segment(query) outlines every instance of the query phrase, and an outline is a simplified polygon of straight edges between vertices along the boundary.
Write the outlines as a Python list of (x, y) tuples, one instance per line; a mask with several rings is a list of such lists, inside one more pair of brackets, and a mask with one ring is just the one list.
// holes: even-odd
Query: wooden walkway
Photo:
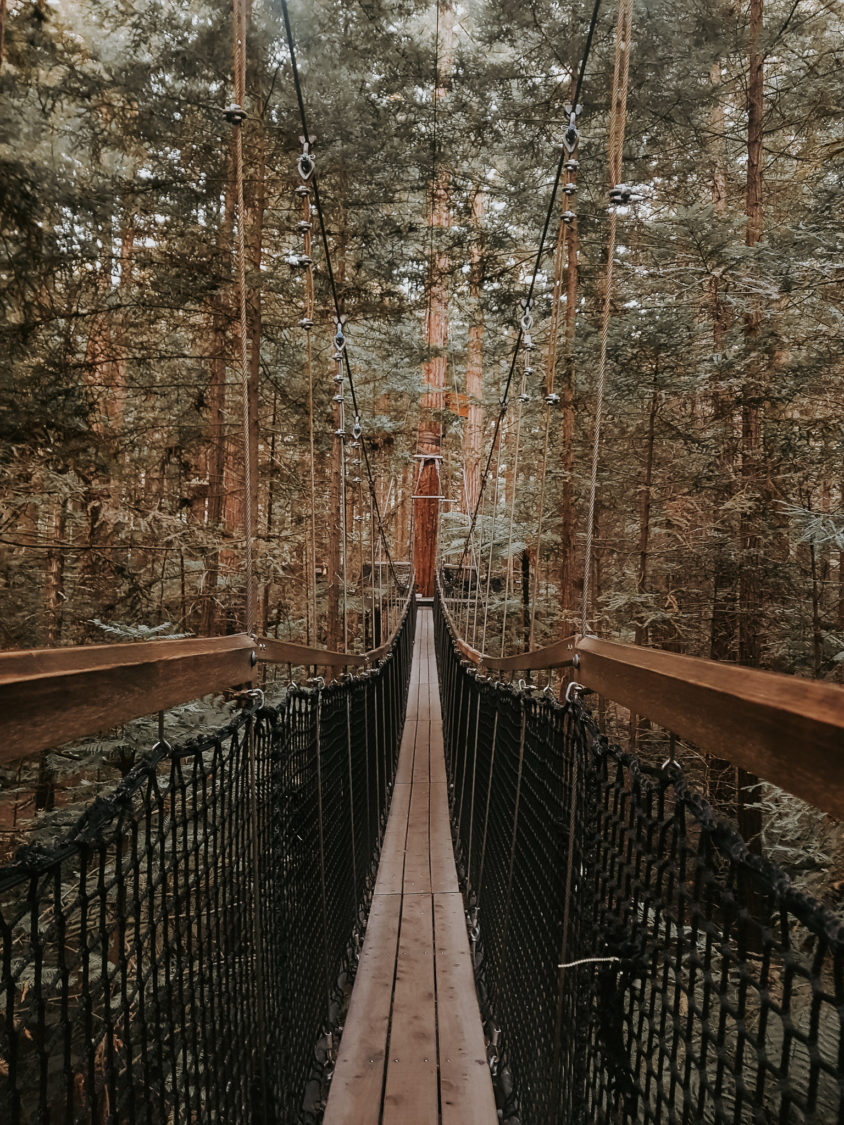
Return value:
[(419, 608), (407, 717), (378, 876), (361, 956), (323, 1124), (327, 1125), (494, 1125), (497, 1117), (474, 983), (461, 894), (458, 889), (450, 832), (440, 707), (431, 609)]

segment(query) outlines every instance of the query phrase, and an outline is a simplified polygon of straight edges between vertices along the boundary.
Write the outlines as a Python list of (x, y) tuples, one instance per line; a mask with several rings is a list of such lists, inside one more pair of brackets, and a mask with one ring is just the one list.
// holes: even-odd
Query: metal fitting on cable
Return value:
[(525, 366), (524, 371), (524, 375), (528, 376), (532, 375), (534, 373), (534, 369), (533, 368), (529, 366)]
[(343, 395), (341, 394), (337, 394), (333, 396), (333, 401), (337, 403), (341, 403), (345, 400), (343, 400)]
[(295, 190), (295, 194), (303, 198), (311, 196), (311, 189), (304, 184), (299, 184)]
[(346, 435), (345, 429), (341, 428), (336, 429), (334, 433), (336, 437), (341, 439), (345, 439)]
[(302, 140), (303, 151), (298, 160), (297, 165), (298, 172), (303, 181), (307, 181), (313, 173), (315, 166), (315, 162), (313, 157), (309, 150), (309, 142)]
[(553, 392), (545, 395), (545, 400), (546, 404), (551, 405), (555, 405), (559, 404), (560, 400), (559, 394)]
[(302, 233), (304, 233), (312, 229), (312, 223), (308, 221), (304, 220), (300, 220), (297, 224), (297, 230)]
[(333, 381), (338, 385), (343, 383), (345, 377), (339, 372), (333, 376)]
[(565, 162), (564, 167), (565, 170), (570, 173), (578, 171), (580, 166), (578, 159), (570, 159)]
[(576, 123), (578, 117), (582, 110), (582, 105), (579, 104), (573, 107), (571, 103), (566, 103), (564, 107), (565, 111), (569, 116), (569, 125), (563, 139), (563, 144), (566, 151), (570, 154), (574, 151), (579, 139), (579, 134)]
[(304, 328), (306, 331), (310, 331), (314, 327), (314, 322), (308, 317), (302, 317), (299, 322), (300, 327)]
[(232, 124), (241, 125), (247, 115), (243, 107), (236, 103), (232, 103), (224, 109), (224, 115), (227, 121)]
[(623, 183), (614, 185), (610, 190), (609, 195), (611, 204), (616, 205), (624, 205), (628, 204), (636, 199), (634, 186)]
[(574, 196), (577, 192), (577, 185), (573, 182), (567, 182), (563, 188), (564, 193), (568, 196)]
[(362, 428), (360, 422), (360, 415), (355, 415), (353, 428), (352, 432), (353, 438), (357, 440), (361, 437), (362, 432)]
[(297, 259), (297, 265), (302, 268), (310, 268), (313, 264), (313, 260), (309, 255), (305, 254), (300, 254)]
[(519, 402), (526, 403), (530, 401), (530, 396), (528, 393), (524, 392), (519, 395)]
[(576, 217), (576, 213), (571, 210), (567, 209), (562, 215), (562, 219), (565, 224), (569, 225), (575, 221)]

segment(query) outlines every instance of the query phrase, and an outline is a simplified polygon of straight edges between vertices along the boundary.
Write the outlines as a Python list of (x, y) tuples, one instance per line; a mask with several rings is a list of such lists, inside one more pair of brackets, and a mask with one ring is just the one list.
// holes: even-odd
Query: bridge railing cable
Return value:
[(505, 1118), (516, 1112), (522, 1121), (627, 1125), (665, 1122), (838, 1121), (844, 1114), (839, 1060), (844, 1037), (844, 925), (827, 908), (797, 890), (769, 858), (757, 856), (691, 787), (677, 763), (654, 769), (608, 742), (575, 692), (565, 704), (548, 694), (493, 681), (466, 659), (439, 605), (435, 617), (453, 825), (469, 910), (479, 992), (489, 1029), (500, 1026), (499, 1093)]
[(32, 1121), (120, 1121), (297, 1122), (306, 1096), (316, 1106), (346, 983), (354, 972), (396, 767), (407, 694), (416, 606), (409, 598), (401, 625), (379, 666), (318, 687), (290, 687), (280, 707), (263, 706), (260, 691), (230, 725), (178, 747), (162, 742), (105, 798), (98, 798), (63, 839), (25, 847), (0, 874), (0, 1120), (14, 1124)]

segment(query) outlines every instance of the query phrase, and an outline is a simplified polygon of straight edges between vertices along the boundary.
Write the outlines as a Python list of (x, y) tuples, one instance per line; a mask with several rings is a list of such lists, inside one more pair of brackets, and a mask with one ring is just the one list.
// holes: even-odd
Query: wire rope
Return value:
[(501, 633), (500, 655), (504, 657), (512, 570), (512, 557), (511, 559), (516, 493), (517, 489), (521, 442), (521, 429), (524, 403), (527, 399), (526, 388), (527, 370), (523, 369), (516, 428), (516, 434), (508, 526), (508, 539), (506, 557), (507, 562), (506, 567), (505, 594)]
[[(568, 156), (568, 150), (564, 144), (561, 151), (532, 273), (525, 306), (530, 306), (544, 252), (547, 235), (550, 225), (565, 162)], [(485, 468), (481, 481), (479, 492), (461, 556), (461, 566), (464, 560), (470, 536), (477, 519), (488, 474), (499, 435), (503, 414), (499, 414), (496, 420)], [(602, 0), (595, 0), (576, 84), (573, 105), (577, 106), (600, 10)], [(506, 403), (514, 375), (517, 359), (525, 330), (520, 326), (517, 335), (501, 400)]]
[[(310, 137), (289, 12), (287, 0), (280, 0), (292, 74), (303, 134), (306, 143), (310, 146)], [(342, 322), (342, 312), (331, 257), (327, 234), (327, 226), (324, 217), (316, 172), (312, 177), (314, 200), (320, 222), (320, 234), (331, 296), (336, 318)], [(361, 436), (360, 440), (370, 492), (376, 516), (379, 534), (391, 574), (398, 588), (403, 585), (396, 571), (387, 540), (375, 489), (375, 484), (366, 440)], [(347, 346), (343, 348), (343, 357), (355, 416), (360, 419), (361, 415)]]
[(239, 353), (241, 374), (244, 468), (244, 560), (246, 584), (245, 595), (245, 632), (253, 634), (256, 628), (256, 589), (253, 550), (254, 535), (253, 502), (257, 483), (252, 474), (253, 449), (249, 401), (248, 313), (247, 308), (244, 169), (242, 122), (244, 118), (246, 57), (246, 18), (243, 0), (233, 0), (233, 69), (235, 105), (230, 107), (226, 114), (234, 126), (235, 168), (237, 216), (236, 264), (240, 343)]
[[(594, 547), (594, 524), (597, 501), (597, 485), (607, 368), (609, 328), (611, 319), (613, 282), (617, 227), (617, 203), (611, 202), (609, 224), (607, 262), (602, 313), (595, 422), (594, 426), (585, 550), (581, 622), (581, 633), (586, 634), (590, 631), (588, 622), (591, 598), (591, 581)], [(609, 166), (610, 188), (620, 185), (629, 75), (630, 42), (632, 33), (632, 0), (620, 0), (616, 32), (613, 83), (609, 143)]]

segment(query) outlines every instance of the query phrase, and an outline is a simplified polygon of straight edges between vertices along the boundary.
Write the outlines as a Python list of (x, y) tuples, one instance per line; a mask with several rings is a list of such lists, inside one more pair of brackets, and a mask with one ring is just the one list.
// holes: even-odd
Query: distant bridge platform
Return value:
[(369, 919), (323, 1125), (494, 1125), (497, 1116), (473, 975), (462, 898), (458, 885), (450, 829), (441, 715), (431, 610), (422, 602), (419, 613), (407, 713), (391, 806)]

